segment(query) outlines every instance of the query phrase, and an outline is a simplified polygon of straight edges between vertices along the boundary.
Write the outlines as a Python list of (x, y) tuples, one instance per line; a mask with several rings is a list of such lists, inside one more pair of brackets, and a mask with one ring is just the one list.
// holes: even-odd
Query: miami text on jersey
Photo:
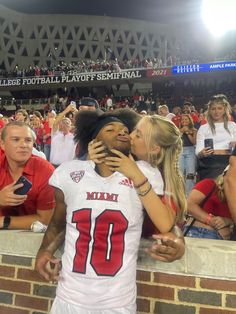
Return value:
[(86, 192), (87, 194), (87, 200), (98, 200), (105, 201), (118, 202), (118, 194), (102, 192)]

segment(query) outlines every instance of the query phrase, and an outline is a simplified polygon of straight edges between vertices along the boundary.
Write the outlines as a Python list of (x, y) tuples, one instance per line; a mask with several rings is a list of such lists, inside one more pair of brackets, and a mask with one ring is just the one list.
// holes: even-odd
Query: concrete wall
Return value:
[[(137, 301), (139, 313), (178, 314), (231, 314), (236, 313), (236, 249), (235, 242), (197, 239), (186, 239), (186, 254), (182, 259), (170, 264), (158, 262), (148, 257), (144, 251), (151, 241), (142, 239), (139, 255), (137, 275), (138, 297)], [(35, 256), (42, 239), (42, 234), (37, 234), (25, 231), (0, 231), (0, 314), (43, 314), (48, 313), (55, 295), (55, 286), (40, 279), (34, 270)]]

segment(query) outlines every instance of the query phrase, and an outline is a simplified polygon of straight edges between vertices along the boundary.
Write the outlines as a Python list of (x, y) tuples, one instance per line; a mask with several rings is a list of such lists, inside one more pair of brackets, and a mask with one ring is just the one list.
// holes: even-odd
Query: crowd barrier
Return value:
[[(236, 313), (236, 270), (234, 266), (236, 262), (236, 249), (235, 242), (203, 239), (196, 239), (186, 238), (186, 252), (182, 259), (171, 263), (164, 263), (154, 260), (145, 253), (144, 249), (150, 245), (152, 240), (142, 239), (139, 251), (137, 274), (137, 287), (138, 295), (137, 299), (138, 313), (179, 314), (231, 314)], [(26, 231), (1, 231), (0, 237), (0, 313), (9, 314), (44, 314), (48, 313), (55, 295), (56, 286), (41, 279), (34, 270), (35, 256), (41, 242), (43, 235)], [(57, 255), (60, 256), (60, 250)]]

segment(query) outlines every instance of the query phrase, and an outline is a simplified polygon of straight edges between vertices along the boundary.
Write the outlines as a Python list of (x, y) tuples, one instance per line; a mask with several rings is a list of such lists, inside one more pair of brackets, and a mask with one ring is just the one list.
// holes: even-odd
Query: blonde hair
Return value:
[[(176, 221), (182, 221), (186, 208), (186, 201), (184, 183), (182, 175), (179, 169), (179, 157), (182, 150), (182, 143), (180, 131), (171, 121), (158, 115), (153, 115), (151, 116), (144, 116), (141, 123), (145, 123), (146, 131), (144, 136), (144, 140), (148, 151), (148, 162), (154, 167), (159, 167), (162, 173), (165, 186), (165, 196), (169, 205), (172, 207), (171, 201), (174, 201), (175, 205), (178, 207)], [(153, 152), (153, 149), (156, 144), (160, 147), (160, 153)]]
[(223, 182), (224, 178), (223, 180), (223, 174), (222, 174), (218, 176), (215, 181), (218, 189), (217, 193), (220, 201), (223, 202), (225, 201), (224, 187)]
[(210, 113), (210, 111), (211, 107), (215, 104), (219, 104), (224, 106), (225, 111), (223, 117), (224, 127), (227, 132), (230, 133), (229, 129), (228, 128), (228, 123), (230, 119), (231, 107), (228, 101), (226, 96), (222, 94), (217, 94), (219, 95), (214, 95), (210, 100), (207, 105), (208, 107), (206, 114), (206, 118), (209, 125), (213, 134), (215, 134), (216, 133), (215, 128), (215, 124)]
[(223, 202), (227, 202), (225, 195), (224, 188), (224, 177), (227, 171), (229, 166), (228, 166), (224, 169), (223, 173), (220, 174), (215, 180), (217, 187), (217, 193), (220, 201)]

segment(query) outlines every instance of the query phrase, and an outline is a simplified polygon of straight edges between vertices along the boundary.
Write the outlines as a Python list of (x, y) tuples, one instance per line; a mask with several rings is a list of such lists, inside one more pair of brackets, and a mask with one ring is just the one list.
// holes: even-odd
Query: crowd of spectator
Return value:
[(59, 62), (55, 65), (56, 64), (51, 64), (42, 66), (33, 65), (26, 69), (21, 69), (17, 64), (12, 71), (8, 72), (4, 70), (0, 70), (0, 77), (22, 77), (29, 76), (27, 77), (38, 76), (66, 75), (72, 75), (75, 73), (96, 72), (103, 71), (119, 71), (124, 69), (143, 68), (159, 68), (163, 66), (163, 61), (159, 58), (149, 58), (141, 60), (137, 58), (136, 59), (119, 61), (116, 58), (107, 60), (105, 59), (98, 59), (96, 60), (86, 59), (75, 62), (67, 63), (63, 61)]
[[(24, 147), (24, 154), (21, 151), (19, 155), (24, 155), (24, 171), (28, 171), (26, 165), (30, 157), (32, 165), (44, 159), (46, 163), (39, 166), (47, 169), (51, 165), (57, 167), (64, 162), (74, 159), (77, 155), (81, 159), (86, 158), (86, 149), (73, 141), (74, 133), (75, 118), (79, 111), (90, 110), (104, 112), (111, 112), (116, 109), (121, 110), (127, 109), (135, 111), (142, 116), (157, 114), (174, 123), (181, 135), (184, 149), (180, 155), (179, 166), (185, 182), (185, 191), (188, 202), (188, 213), (191, 214), (192, 224), (188, 220), (183, 230), (186, 236), (203, 238), (226, 239), (231, 239), (233, 234), (234, 216), (228, 204), (228, 200), (224, 191), (224, 182), (225, 168), (228, 164), (231, 152), (236, 143), (236, 104), (231, 106), (226, 96), (222, 94), (213, 96), (209, 101), (207, 107), (202, 107), (198, 111), (190, 101), (186, 101), (180, 106), (175, 106), (170, 109), (167, 104), (161, 103), (159, 99), (155, 99), (151, 93), (147, 95), (140, 95), (137, 91), (132, 98), (132, 107), (127, 99), (117, 103), (112, 95), (105, 95), (100, 104), (93, 98), (86, 97), (77, 102), (70, 99), (61, 97), (58, 101), (62, 109), (56, 113), (55, 107), (46, 106), (42, 112), (37, 111), (29, 112), (23, 109), (19, 109), (10, 117), (0, 114), (0, 130), (5, 130), (4, 126), (10, 122), (14, 123), (6, 135), (4, 131), (2, 139), (1, 161), (6, 163), (4, 155), (10, 160), (10, 154), (14, 145), (10, 140), (22, 133), (25, 143), (20, 148)], [(30, 205), (31, 211), (27, 212), (24, 198), (19, 199), (14, 196), (15, 186), (11, 183), (0, 191), (0, 198), (6, 200), (9, 195), (12, 203), (19, 204), (23, 217), (18, 219), (7, 215), (3, 205), (3, 227), (7, 229), (11, 223), (11, 228), (31, 228), (35, 220), (46, 225), (51, 214), (51, 207), (44, 208), (40, 199), (34, 204)], [(8, 161), (11, 167), (21, 167), (22, 163), (16, 151), (16, 156), (13, 165)], [(31, 158), (29, 152), (34, 144)], [(44, 184), (43, 194), (48, 189)], [(23, 126), (19, 123), (26, 123), (29, 127)], [(225, 208), (221, 213), (220, 208)], [(27, 219), (22, 218), (27, 214)]]
[[(74, 215), (71, 222), (68, 218), (71, 203), (79, 194), (78, 205), (82, 198), (78, 191), (78, 184), (83, 176), (95, 170), (86, 168), (90, 161), (86, 162), (85, 170), (77, 171), (75, 159), (85, 160), (90, 158), (88, 146), (98, 142), (97, 136), (106, 124), (118, 123), (120, 130), (115, 130), (127, 147), (129, 141), (136, 141), (136, 155), (130, 148), (126, 150), (143, 163), (149, 162), (150, 179), (141, 172), (141, 179), (133, 182), (128, 175), (121, 181), (117, 181), (127, 192), (127, 185), (132, 182), (132, 192), (140, 203), (140, 212), (146, 209), (153, 221), (157, 220), (152, 204), (158, 196), (157, 208), (165, 219), (159, 221), (166, 223), (164, 230), (169, 231), (174, 221), (179, 221), (178, 212), (184, 211), (187, 202), (187, 215), (182, 227), (185, 236), (196, 238), (207, 238), (221, 240), (233, 240), (236, 235), (236, 208), (235, 203), (236, 187), (235, 183), (236, 155), (236, 99), (234, 90), (235, 80), (221, 82), (219, 86), (214, 85), (203, 93), (205, 85), (186, 81), (181, 95), (173, 95), (176, 81), (167, 80), (161, 90), (141, 93), (137, 90), (130, 97), (115, 97), (112, 93), (108, 93), (97, 99), (90, 97), (74, 98), (70, 96), (56, 97), (53, 104), (48, 103), (40, 110), (27, 110), (18, 105), (14, 112), (9, 113), (3, 104), (0, 109), (0, 229), (8, 229), (45, 230), (49, 224), (45, 240), (55, 225), (60, 227), (63, 234), (66, 223), (70, 226), (77, 222), (76, 229), (80, 227)], [(155, 58), (138, 59), (119, 61), (115, 58), (94, 60), (88, 59), (70, 63), (61, 62), (53, 65), (52, 58), (46, 66), (31, 66), (26, 70), (17, 66), (10, 72), (0, 70), (0, 77), (23, 77), (63, 75), (72, 75), (76, 73), (106, 71), (121, 71), (125, 69), (146, 68), (155, 69), (168, 66), (228, 60), (236, 60), (236, 50), (220, 58), (209, 59), (199, 56), (167, 56), (166, 60)], [(96, 164), (96, 175), (114, 179), (114, 172), (119, 172), (117, 164), (105, 164), (104, 159), (93, 159)], [(129, 137), (130, 130), (119, 118), (123, 116), (126, 109), (137, 117), (136, 128)], [(82, 111), (89, 117), (91, 112), (97, 115), (96, 121), (100, 128), (97, 133), (91, 132), (91, 142), (87, 142), (83, 146), (83, 140), (91, 130), (93, 126), (92, 120), (83, 120)], [(119, 151), (120, 155), (109, 155), (113, 162), (118, 163), (117, 156), (124, 158), (130, 167), (124, 167), (124, 172), (134, 169), (139, 179), (141, 170), (134, 166), (135, 161)], [(49, 251), (45, 248), (45, 256), (41, 259), (42, 264), (37, 266), (39, 272), (46, 268), (49, 275), (54, 261), (53, 254), (48, 257)], [(24, 181), (30, 180), (32, 185), (30, 190), (21, 195), (19, 191), (23, 186), (17, 180), (23, 176)], [(108, 129), (100, 140), (109, 138), (114, 129)], [(142, 201), (152, 191), (150, 202)], [(99, 188), (98, 178), (92, 182), (87, 180), (91, 186), (96, 183)], [(70, 192), (71, 186), (76, 187), (74, 195)], [(182, 256), (183, 252), (177, 257), (170, 256), (170, 261)], [(224, 94), (215, 95), (219, 88)], [(100, 149), (99, 153), (108, 154), (108, 146), (105, 153)], [(67, 230), (66, 239), (71, 240)], [(138, 223), (141, 231), (142, 219)], [(36, 264), (40, 261), (39, 251)], [(54, 248), (54, 240), (49, 244)], [(161, 253), (163, 259), (166, 253)], [(173, 241), (169, 245), (172, 249)], [(175, 249), (179, 250), (177, 243)]]
[(106, 71), (119, 71), (124, 69), (143, 68), (151, 68), (156, 69), (168, 66), (180, 65), (195, 64), (219, 61), (234, 60), (236, 59), (236, 50), (232, 50), (228, 53), (212, 57), (194, 53), (188, 54), (184, 53), (180, 55), (167, 55), (164, 59), (160, 57), (153, 57), (141, 59), (138, 58), (119, 60), (112, 54), (112, 58), (99, 59), (95, 60), (89, 59), (85, 59), (74, 62), (56, 61), (49, 60), (47, 65), (40, 66), (36, 65), (32, 65), (27, 68), (22, 68), (16, 65), (12, 71), (7, 71), (0, 68), (0, 77), (23, 77), (42, 76), (63, 75), (67, 74), (91, 72)]
[[(47, 160), (56, 167), (65, 161), (70, 160), (77, 155), (84, 156), (83, 149), (75, 144), (73, 140), (73, 127), (76, 113), (81, 110), (99, 110), (102, 112), (111, 112), (117, 109), (121, 110), (126, 109), (132, 110), (142, 115), (149, 115), (158, 114), (173, 122), (178, 128), (182, 135), (183, 147), (183, 151), (180, 157), (180, 168), (184, 177), (186, 191), (186, 197), (190, 196), (190, 204), (192, 204), (192, 194), (195, 201), (195, 190), (199, 190), (200, 197), (197, 201), (199, 207), (204, 199), (205, 188), (198, 187), (198, 181), (206, 180), (211, 180), (211, 186), (215, 186), (214, 183), (218, 176), (222, 174), (229, 161), (230, 154), (236, 142), (236, 104), (231, 102), (224, 94), (217, 95), (208, 99), (208, 103), (203, 102), (201, 106), (195, 107), (193, 103), (194, 97), (184, 97), (182, 105), (179, 106), (175, 103), (171, 106), (160, 97), (155, 97), (152, 92), (146, 94), (142, 94), (137, 90), (132, 97), (117, 98), (111, 94), (107, 94), (102, 98), (96, 100), (92, 98), (71, 99), (71, 97), (59, 97), (53, 105), (46, 104), (41, 112), (35, 110), (30, 112), (20, 108), (14, 114), (9, 117), (3, 112), (0, 117), (0, 127), (2, 127), (10, 121), (23, 121), (29, 124), (35, 133), (34, 154), (39, 155)], [(227, 208), (225, 219), (219, 218), (220, 222), (212, 220), (212, 224), (206, 228), (211, 231), (215, 228), (224, 228), (223, 221), (227, 222), (227, 226), (232, 224), (230, 213)], [(217, 212), (211, 212), (208, 203), (207, 211), (208, 209), (209, 221)], [(196, 215), (195, 219), (200, 219), (197, 213), (190, 210), (191, 215)], [(205, 221), (201, 221), (200, 226), (203, 229)], [(221, 238), (222, 233), (217, 233), (217, 237)], [(196, 230), (188, 235), (196, 235)], [(200, 223), (195, 223), (195, 227), (199, 227)], [(203, 214), (204, 220), (207, 216)], [(206, 193), (211, 193), (208, 189)], [(64, 150), (59, 149), (63, 146)]]

